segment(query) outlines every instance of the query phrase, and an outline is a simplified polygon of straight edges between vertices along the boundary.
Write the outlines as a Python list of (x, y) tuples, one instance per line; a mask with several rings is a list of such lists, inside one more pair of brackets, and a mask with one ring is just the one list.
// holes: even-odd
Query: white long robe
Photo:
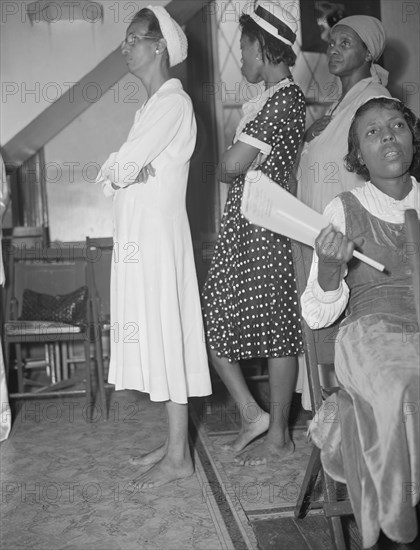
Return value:
[[(189, 396), (202, 396), (211, 394), (211, 387), (192, 243), (185, 202), (189, 163), (196, 141), (196, 124), (190, 99), (178, 79), (170, 79), (150, 98), (136, 114), (135, 121), (126, 141), (118, 152), (112, 154), (102, 168), (97, 181), (103, 184), (105, 193), (114, 195), (114, 248), (111, 279), (111, 354), (109, 380), (117, 389), (133, 389), (149, 393), (152, 400), (186, 403)], [(157, 173), (144, 184), (134, 183), (140, 170), (150, 162)], [(122, 188), (116, 191), (112, 189), (111, 183)]]

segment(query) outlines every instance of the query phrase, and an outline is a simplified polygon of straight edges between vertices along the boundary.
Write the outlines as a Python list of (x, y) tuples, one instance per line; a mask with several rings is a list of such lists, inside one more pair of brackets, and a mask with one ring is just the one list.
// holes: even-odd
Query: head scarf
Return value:
[[(342, 19), (335, 24), (332, 29), (339, 25), (344, 25), (351, 28), (360, 38), (367, 48), (372, 57), (372, 61), (376, 61), (383, 53), (385, 46), (386, 36), (384, 28), (380, 20), (374, 17), (365, 15), (353, 15)], [(386, 86), (388, 79), (388, 71), (376, 64), (371, 64), (371, 73), (374, 79)]]
[(376, 95), (378, 96), (373, 96), (366, 99), (363, 103), (359, 105), (357, 109), (353, 115), (351, 119), (351, 124), (352, 124), (356, 117), (358, 110), (365, 104), (372, 100), (380, 99), (384, 99), (399, 102), (397, 103), (401, 103), (403, 102), (399, 99), (395, 97), (382, 95)]
[(179, 25), (170, 15), (164, 7), (160, 6), (152, 6), (150, 5), (146, 7), (152, 11), (158, 20), (163, 37), (166, 42), (169, 59), (169, 65), (172, 67), (182, 62), (186, 59), (188, 50), (188, 42), (185, 34)]
[(258, 0), (255, 5), (254, 9), (248, 15), (263, 29), (267, 32), (287, 45), (292, 46), (296, 40), (297, 24), (295, 17), (288, 11), (276, 2), (269, 0)]

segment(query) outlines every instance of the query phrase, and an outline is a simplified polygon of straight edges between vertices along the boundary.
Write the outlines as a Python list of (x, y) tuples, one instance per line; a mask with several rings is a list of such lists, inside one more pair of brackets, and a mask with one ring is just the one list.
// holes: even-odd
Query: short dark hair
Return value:
[(420, 165), (420, 122), (416, 115), (400, 101), (392, 98), (378, 97), (369, 100), (358, 108), (354, 116), (349, 130), (348, 141), (348, 152), (344, 159), (346, 169), (357, 174), (362, 176), (367, 182), (370, 178), (368, 167), (360, 162), (360, 146), (357, 134), (357, 122), (361, 116), (372, 108), (377, 106), (385, 108), (389, 110), (396, 110), (402, 113), (413, 136), (413, 159), (409, 169), (410, 174), (416, 175)]
[(242, 32), (245, 35), (254, 43), (258, 39), (263, 55), (267, 58), (269, 62), (276, 65), (283, 62), (290, 67), (294, 65), (296, 60), (296, 55), (291, 46), (288, 45), (282, 42), (263, 29), (247, 14), (242, 14), (239, 20)]
[(143, 8), (135, 14), (131, 22), (131, 23), (139, 21), (145, 21), (148, 25), (148, 32), (147, 30), (148, 35), (155, 37), (158, 40), (164, 38), (160, 26), (159, 21), (153, 11), (147, 8)]

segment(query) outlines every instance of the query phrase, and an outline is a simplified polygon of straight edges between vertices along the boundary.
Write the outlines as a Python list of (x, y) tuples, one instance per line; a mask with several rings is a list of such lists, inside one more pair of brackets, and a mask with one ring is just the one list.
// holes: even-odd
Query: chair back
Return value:
[[(86, 261), (82, 254), (71, 255), (67, 253), (63, 259), (58, 248), (46, 248), (37, 250), (36, 255), (23, 248), (13, 253), (10, 261), (12, 265), (10, 270), (11, 278), (8, 294), (8, 306), (6, 312), (6, 320), (19, 317), (22, 311), (23, 295), (24, 290), (27, 289), (54, 296), (67, 294), (82, 286), (87, 286)], [(11, 314), (14, 309), (14, 315)]]
[(413, 285), (418, 323), (420, 327), (420, 222), (417, 213), (414, 209), (409, 209), (405, 211), (405, 223), (408, 242), (407, 241), (406, 253), (407, 259), (410, 263), (413, 277)]
[(94, 238), (86, 237), (86, 251), (88, 270), (90, 272), (92, 287), (95, 292), (98, 304), (98, 313), (100, 320), (109, 319), (110, 315), (110, 286), (111, 270), (113, 247), (113, 238)]

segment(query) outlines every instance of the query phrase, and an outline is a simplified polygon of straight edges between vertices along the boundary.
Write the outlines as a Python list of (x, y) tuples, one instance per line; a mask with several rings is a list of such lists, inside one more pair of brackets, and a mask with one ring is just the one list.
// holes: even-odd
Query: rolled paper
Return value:
[[(259, 170), (248, 172), (245, 179), (244, 189), (241, 206), (241, 211), (245, 218), (250, 222), (310, 246), (314, 249), (316, 236), (330, 223), (324, 216), (303, 203)], [(353, 256), (376, 269), (384, 272), (385, 266), (354, 249)]]

